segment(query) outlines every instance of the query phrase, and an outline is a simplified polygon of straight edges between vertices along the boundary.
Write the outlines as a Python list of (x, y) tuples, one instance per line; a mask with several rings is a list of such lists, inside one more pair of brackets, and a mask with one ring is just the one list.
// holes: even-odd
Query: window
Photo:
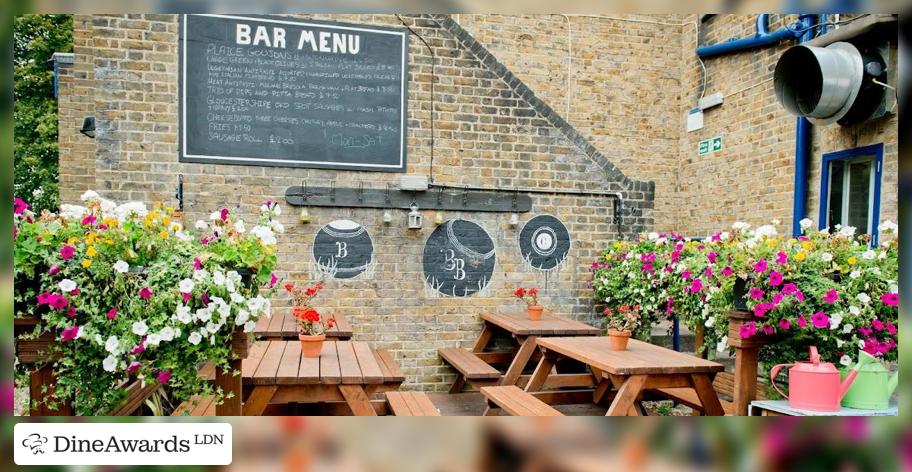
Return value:
[(821, 198), (819, 225), (821, 229), (827, 227), (832, 228), (839, 225), (856, 227), (858, 235), (865, 233), (872, 236), (872, 244), (877, 244), (879, 216), (883, 144), (825, 154), (822, 159)]

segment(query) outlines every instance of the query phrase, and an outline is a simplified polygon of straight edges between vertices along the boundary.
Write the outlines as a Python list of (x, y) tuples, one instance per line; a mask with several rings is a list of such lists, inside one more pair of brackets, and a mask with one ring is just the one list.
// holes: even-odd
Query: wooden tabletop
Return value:
[(723, 371), (723, 365), (697, 357), (633, 339), (630, 339), (627, 351), (616, 351), (609, 349), (609, 340), (606, 335), (596, 337), (557, 337), (539, 338), (536, 343), (542, 348), (579, 361), (607, 373), (616, 375), (713, 373)]
[(600, 333), (599, 329), (581, 322), (560, 316), (544, 313), (541, 320), (537, 321), (530, 320), (526, 311), (511, 311), (485, 312), (481, 314), (483, 320), (516, 335), (527, 336), (594, 336)]
[(242, 376), (244, 385), (295, 385), (318, 384), (356, 384), (361, 385), (400, 382), (404, 380), (397, 366), (389, 365), (392, 360), (387, 353), (373, 350), (365, 342), (326, 340), (320, 358), (304, 358), (301, 354), (300, 341), (257, 341), (252, 345), (248, 357), (242, 361)]
[[(298, 329), (290, 308), (283, 308), (279, 309), (275, 309), (272, 318), (261, 317), (257, 322), (254, 329), (254, 335), (258, 338), (281, 339), (297, 339)], [(351, 326), (346, 318), (343, 314), (333, 314), (336, 321), (334, 327), (326, 331), (327, 338), (346, 339), (350, 339), (353, 335)]]

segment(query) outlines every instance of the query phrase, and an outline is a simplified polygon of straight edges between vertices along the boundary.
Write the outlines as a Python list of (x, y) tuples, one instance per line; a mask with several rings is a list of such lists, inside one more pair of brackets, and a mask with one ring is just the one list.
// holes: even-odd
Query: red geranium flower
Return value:
[(521, 298), (525, 295), (526, 291), (524, 288), (520, 287), (519, 288), (518, 287), (514, 293), (514, 296)]

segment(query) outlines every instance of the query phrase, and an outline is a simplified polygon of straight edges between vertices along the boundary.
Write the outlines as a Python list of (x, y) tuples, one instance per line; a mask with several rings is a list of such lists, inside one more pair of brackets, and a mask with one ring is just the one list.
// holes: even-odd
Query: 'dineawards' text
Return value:
[(223, 440), (222, 435), (205, 435), (195, 435), (193, 441), (189, 439), (178, 439), (176, 435), (168, 439), (119, 439), (113, 436), (109, 437), (107, 441), (99, 439), (92, 440), (78, 439), (74, 436), (54, 436), (54, 452), (61, 453), (128, 453), (132, 452), (151, 453), (185, 453), (190, 451), (191, 445), (202, 445), (221, 444)]

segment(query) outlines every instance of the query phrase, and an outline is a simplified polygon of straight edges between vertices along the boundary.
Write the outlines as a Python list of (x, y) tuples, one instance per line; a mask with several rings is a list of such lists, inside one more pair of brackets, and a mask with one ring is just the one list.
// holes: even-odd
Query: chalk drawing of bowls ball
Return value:
[(559, 266), (565, 259), (570, 249), (571, 241), (569, 232), (563, 223), (555, 217), (550, 215), (538, 215), (529, 220), (523, 227), (519, 235), (519, 246), (523, 258), (532, 268), (540, 270), (550, 270)]
[(470, 221), (455, 218), (437, 226), (428, 239), (424, 248), (423, 259), (425, 282), (428, 286), (446, 296), (463, 297), (472, 295), (484, 289), (490, 281), (494, 271), (496, 259), (494, 243), (489, 234), (479, 225)]
[(333, 221), (321, 228), (315, 238), (313, 249), (314, 258), (322, 271), (331, 274), (338, 279), (349, 279), (359, 275), (369, 268), (373, 260), (373, 244), (370, 236), (363, 226), (353, 221), (344, 219)]

